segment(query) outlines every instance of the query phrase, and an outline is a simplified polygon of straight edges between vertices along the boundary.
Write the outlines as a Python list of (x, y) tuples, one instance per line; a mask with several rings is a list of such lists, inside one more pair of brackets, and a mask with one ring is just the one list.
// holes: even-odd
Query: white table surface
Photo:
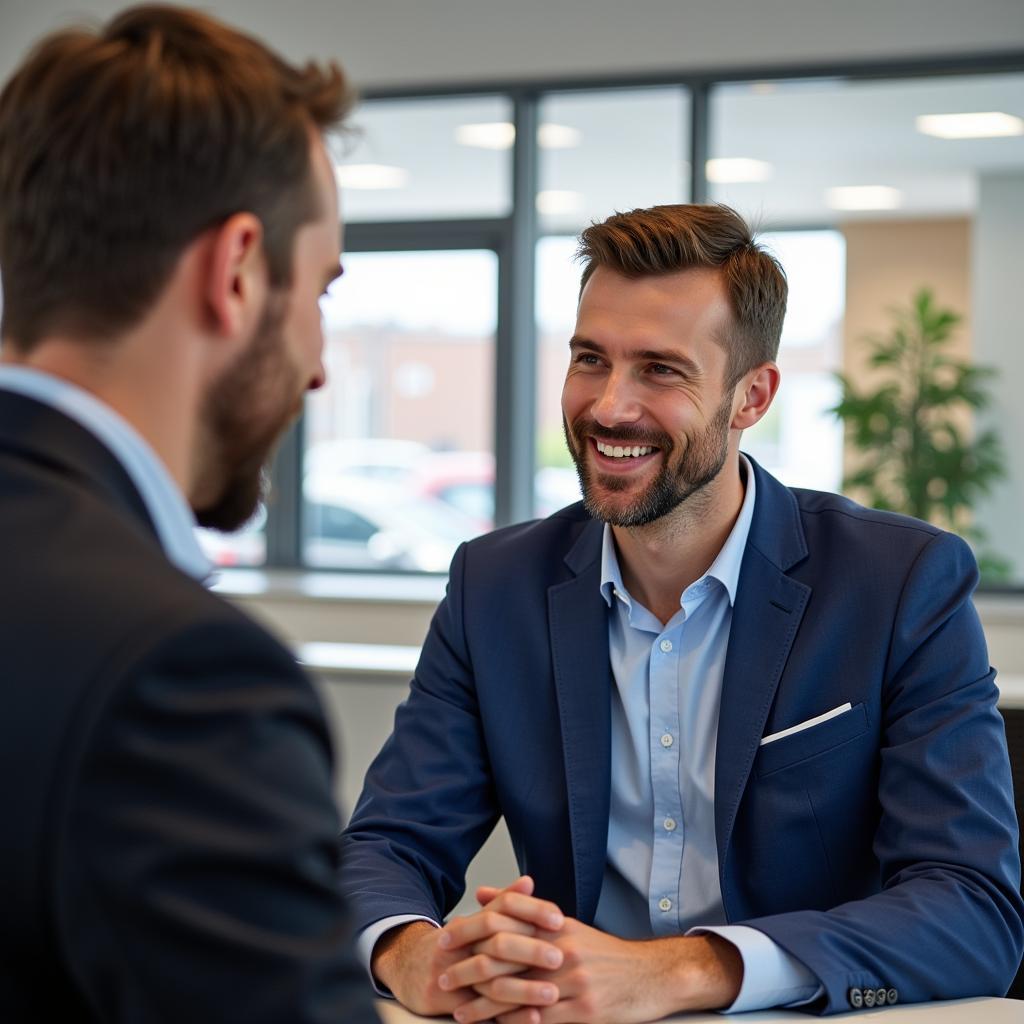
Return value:
[[(778, 1024), (799, 1021), (806, 1023), (816, 1020), (869, 1020), (877, 1024), (1024, 1024), (1024, 1001), (992, 998), (976, 998), (961, 1000), (858, 1010), (819, 1019), (802, 1012), (778, 1010), (762, 1011), (727, 1016), (714, 1013), (683, 1014), (665, 1019), (685, 1024)], [(414, 1024), (427, 1021), (442, 1022), (452, 1018), (425, 1018), (411, 1013), (391, 1001), (379, 1001), (378, 1008), (382, 1021), (386, 1024)]]

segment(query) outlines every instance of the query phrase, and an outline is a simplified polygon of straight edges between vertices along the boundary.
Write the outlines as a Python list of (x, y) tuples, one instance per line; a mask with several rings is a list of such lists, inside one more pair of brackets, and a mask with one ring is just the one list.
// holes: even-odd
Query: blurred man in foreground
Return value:
[[(966, 543), (923, 522), (864, 508), (838, 495), (786, 488), (739, 450), (741, 434), (765, 416), (779, 387), (778, 350), (787, 297), (785, 275), (738, 215), (727, 207), (679, 205), (616, 215), (582, 234), (583, 282), (561, 402), (568, 444), (579, 473), (585, 501), (541, 521), (500, 530), (461, 547), (393, 735), (371, 768), (344, 845), (344, 888), (354, 907), (360, 946), (379, 984), (420, 1012), (452, 1011), (462, 1024), (492, 1018), (508, 1024), (630, 1024), (682, 1010), (797, 1006), (817, 1012), (1004, 992), (1018, 967), (1023, 939), (1016, 823), (1003, 727), (981, 627), (970, 600), (978, 572)], [(524, 877), (504, 890), (481, 889), (482, 911), (438, 927), (463, 892), (466, 866), (502, 814)]]
[(196, 12), (153, 5), (125, 11), (100, 30), (59, 32), (40, 43), (0, 94), (0, 263), (4, 300), (0, 370), (0, 695), (0, 792), (5, 824), (0, 853), (0, 1018), (7, 1020), (365, 1022), (376, 1020), (365, 979), (353, 963), (348, 913), (336, 889), (336, 815), (331, 796), (331, 750), (324, 718), (311, 684), (281, 645), (199, 584), (209, 570), (193, 538), (194, 524), (233, 530), (253, 514), (273, 442), (324, 378), (318, 299), (339, 272), (340, 230), (333, 170), (320, 134), (341, 121), (351, 102), (339, 68), (291, 67), (256, 41)]

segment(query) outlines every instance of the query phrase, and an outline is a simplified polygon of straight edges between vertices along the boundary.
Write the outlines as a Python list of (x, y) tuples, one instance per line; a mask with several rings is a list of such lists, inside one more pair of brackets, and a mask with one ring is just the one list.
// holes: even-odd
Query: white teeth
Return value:
[(606, 456), (617, 458), (638, 457), (649, 454), (656, 449), (652, 446), (612, 446), (599, 441), (596, 444), (598, 451)]

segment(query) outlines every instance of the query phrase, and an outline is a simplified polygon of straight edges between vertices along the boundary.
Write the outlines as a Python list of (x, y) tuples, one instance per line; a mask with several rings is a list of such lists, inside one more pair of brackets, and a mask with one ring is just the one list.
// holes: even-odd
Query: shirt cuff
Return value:
[(817, 977), (800, 961), (785, 951), (766, 935), (754, 928), (740, 925), (722, 926), (706, 926), (690, 929), (686, 935), (713, 933), (733, 944), (741, 954), (744, 970), (740, 991), (733, 1003), (721, 1012), (734, 1013), (780, 1007), (792, 1007), (811, 1002), (825, 991)]
[(385, 933), (400, 925), (419, 920), (426, 921), (436, 927), (441, 927), (436, 921), (422, 915), (404, 914), (381, 919), (368, 926), (359, 933), (355, 943), (357, 956), (367, 970), (371, 984), (378, 996), (385, 998), (394, 998), (393, 994), (379, 983), (373, 974), (371, 967), (373, 952), (378, 941)]

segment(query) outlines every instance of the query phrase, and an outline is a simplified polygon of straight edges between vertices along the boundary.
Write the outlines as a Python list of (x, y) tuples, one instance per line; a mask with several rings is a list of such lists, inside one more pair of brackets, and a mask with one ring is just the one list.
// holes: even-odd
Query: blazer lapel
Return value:
[(754, 464), (757, 491), (754, 515), (739, 578), (724, 672), (716, 757), (715, 800), (716, 837), (723, 898), (728, 916), (729, 902), (727, 862), (732, 831), (741, 800), (784, 666), (807, 605), (811, 588), (788, 577), (785, 572), (806, 556), (807, 551), (796, 503), (792, 493)]
[(575, 880), (575, 909), (569, 913), (586, 923), (591, 923), (597, 906), (605, 867), (610, 798), (610, 702), (611, 678), (608, 641), (607, 606), (600, 592), (601, 523), (589, 522), (565, 559), (575, 577), (549, 588), (548, 597), (551, 649), (560, 716)]

